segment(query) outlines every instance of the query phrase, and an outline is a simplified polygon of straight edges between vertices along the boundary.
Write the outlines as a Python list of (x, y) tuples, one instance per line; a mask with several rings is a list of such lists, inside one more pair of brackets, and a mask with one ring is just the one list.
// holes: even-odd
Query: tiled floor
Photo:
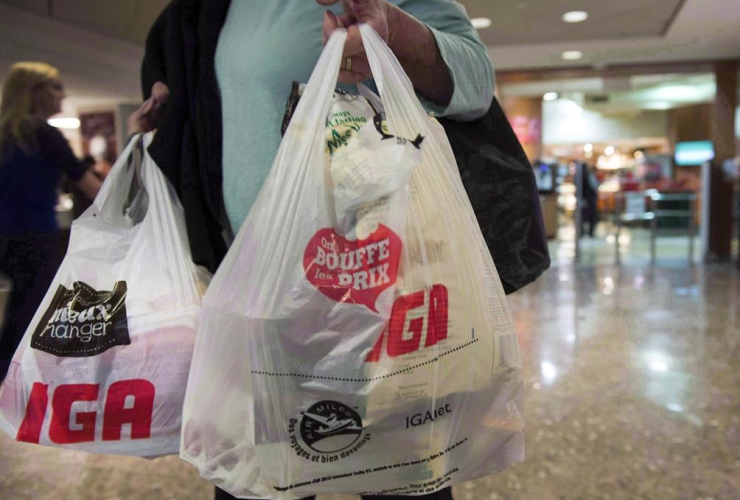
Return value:
[[(511, 298), (523, 352), (527, 422), (527, 461), (501, 474), (454, 487), (457, 500), (523, 500), (652, 499), (659, 500), (740, 499), (740, 277), (733, 266), (689, 267), (682, 238), (660, 240), (658, 265), (649, 267), (646, 233), (637, 233), (624, 240), (626, 255), (621, 267), (613, 266), (614, 248), (604, 238), (582, 243), (580, 264), (573, 264), (573, 242), (553, 245), (554, 267), (539, 281)], [(153, 461), (83, 454), (16, 443), (4, 435), (0, 437), (0, 498), (15, 500), (210, 499), (213, 489), (188, 465), (171, 456)]]

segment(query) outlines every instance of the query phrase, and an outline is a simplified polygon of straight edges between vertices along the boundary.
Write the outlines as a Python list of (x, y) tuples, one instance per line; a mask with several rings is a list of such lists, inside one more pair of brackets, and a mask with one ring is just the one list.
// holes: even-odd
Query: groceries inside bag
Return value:
[[(151, 457), (178, 452), (182, 407), (195, 337), (200, 300), (199, 288), (207, 277), (192, 264), (185, 231), (183, 210), (173, 189), (146, 152), (151, 134), (132, 139), (110, 172), (93, 204), (73, 223), (68, 251), (50, 288), (26, 332), (0, 390), (0, 428), (18, 441), (95, 452)], [(144, 155), (139, 170), (135, 155)]]
[(322, 493), (419, 495), (500, 471), (523, 458), (522, 389), (518, 345), (503, 289), (464, 191), (443, 129), (424, 112), (396, 58), (369, 26), (360, 27), (381, 100), (365, 90), (363, 97), (334, 92), (346, 31), (336, 31), (327, 44), (291, 120), (263, 189), (205, 296), (185, 403), (181, 457), (198, 468), (202, 476), (235, 496), (294, 499)]

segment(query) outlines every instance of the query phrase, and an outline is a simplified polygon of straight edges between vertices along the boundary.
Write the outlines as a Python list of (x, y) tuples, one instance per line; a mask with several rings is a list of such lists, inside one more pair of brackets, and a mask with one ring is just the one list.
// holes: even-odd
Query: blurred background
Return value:
[[(528, 461), (500, 475), (456, 486), (457, 499), (740, 499), (740, 291), (738, 246), (740, 207), (740, 1), (736, 0), (461, 0), (488, 49), (497, 73), (497, 94), (535, 170), (554, 264), (542, 279), (510, 298), (524, 355), (527, 410)], [(139, 71), (147, 31), (167, 0), (0, 0), (0, 82), (14, 61), (44, 61), (59, 68), (68, 93), (62, 112), (50, 121), (65, 134), (76, 154), (112, 164), (126, 139), (125, 119), (141, 102)], [(211, 489), (191, 468), (174, 457), (151, 461), (94, 456), (19, 444), (2, 435), (0, 451), (0, 498), (45, 498), (210, 498)], [(73, 200), (61, 192), (58, 214), (63, 227), (70, 227)]]

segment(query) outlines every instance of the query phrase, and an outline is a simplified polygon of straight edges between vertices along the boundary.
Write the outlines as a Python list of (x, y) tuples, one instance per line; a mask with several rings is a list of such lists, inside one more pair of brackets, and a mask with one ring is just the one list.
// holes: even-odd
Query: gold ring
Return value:
[(351, 72), (352, 63), (352, 59), (351, 57), (347, 57), (346, 59), (345, 68), (347, 72)]

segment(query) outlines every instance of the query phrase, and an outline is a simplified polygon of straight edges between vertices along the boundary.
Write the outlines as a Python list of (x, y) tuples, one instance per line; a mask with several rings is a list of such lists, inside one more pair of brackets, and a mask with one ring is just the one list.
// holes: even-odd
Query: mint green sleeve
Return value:
[(454, 85), (453, 97), (447, 107), (439, 105), (418, 96), (426, 109), (438, 116), (444, 116), (461, 121), (469, 121), (480, 117), (486, 113), (493, 97), (494, 87), (494, 70), (486, 49), (472, 25), (463, 6), (452, 0), (397, 0), (391, 2), (427, 25), (431, 30), (435, 38), (441, 54), (451, 74)]

